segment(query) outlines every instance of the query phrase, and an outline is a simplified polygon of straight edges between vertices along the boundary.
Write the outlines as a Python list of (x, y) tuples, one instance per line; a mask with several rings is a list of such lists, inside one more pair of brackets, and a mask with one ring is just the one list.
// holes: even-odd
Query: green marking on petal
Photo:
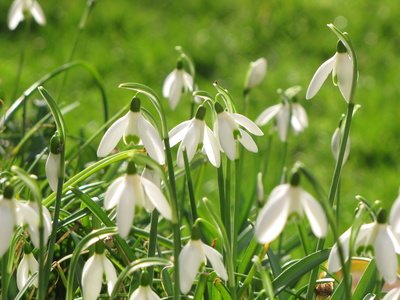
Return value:
[(140, 112), (141, 104), (140, 99), (138, 97), (134, 97), (131, 102), (130, 106), (130, 110), (133, 112)]
[(137, 145), (140, 141), (140, 137), (139, 137), (135, 135), (128, 135), (124, 137), (124, 143), (127, 145), (131, 144), (131, 143), (135, 145)]
[(237, 129), (236, 129), (233, 131), (234, 139), (237, 140), (242, 137), (242, 136), (239, 130)]
[(335, 50), (339, 53), (346, 53), (348, 52), (347, 49), (343, 43), (339, 40), (337, 44), (337, 50)]
[(3, 195), (4, 197), (4, 199), (8, 199), (11, 200), (13, 198), (14, 194), (14, 189), (12, 185), (6, 185), (4, 189)]

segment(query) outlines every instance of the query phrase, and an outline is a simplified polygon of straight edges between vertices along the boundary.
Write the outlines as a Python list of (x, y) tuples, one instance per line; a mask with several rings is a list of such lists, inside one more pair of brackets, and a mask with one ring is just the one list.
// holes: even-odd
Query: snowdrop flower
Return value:
[(180, 99), (181, 95), (187, 91), (193, 92), (193, 77), (183, 69), (183, 64), (181, 60), (178, 60), (177, 68), (172, 71), (166, 78), (163, 85), (163, 96), (169, 99), (169, 102), (171, 110), (175, 109)]
[(131, 296), (129, 300), (160, 300), (161, 298), (151, 289), (149, 276), (148, 271), (144, 270), (141, 275), (141, 281), (140, 285)]
[(14, 232), (14, 228), (18, 225), (17, 214), (17, 203), (13, 196), (14, 196), (14, 191), (12, 186), (7, 185), (4, 190), (4, 194), (0, 196), (0, 229), (1, 227), (0, 234), (0, 257), (2, 257), (8, 249)]
[(222, 260), (222, 255), (215, 249), (203, 243), (200, 239), (200, 232), (198, 226), (193, 226), (191, 238), (187, 244), (182, 249), (179, 258), (180, 286), (181, 292), (185, 294), (188, 293), (202, 264), (206, 264), (206, 260), (208, 259), (215, 271), (222, 279), (226, 281), (228, 280), (228, 276)]
[[(303, 132), (306, 127), (308, 127), (308, 121), (307, 114), (304, 108), (297, 102), (292, 102), (290, 106), (287, 100), (283, 100), (280, 104), (274, 105), (268, 108), (261, 113), (258, 117), (255, 122), (259, 126), (265, 125), (275, 117), (276, 119), (277, 125), (276, 125), (279, 137), (282, 142), (287, 141), (289, 130), (289, 125), (291, 124), (296, 135), (301, 132)], [(290, 107), (292, 111), (290, 116)]]
[(146, 203), (147, 199), (151, 201), (151, 203), (161, 214), (165, 218), (172, 221), (172, 212), (169, 204), (159, 187), (149, 180), (138, 175), (135, 164), (129, 161), (126, 175), (118, 178), (109, 186), (105, 194), (104, 207), (108, 210), (116, 206), (117, 206), (117, 214), (116, 216), (119, 233), (121, 237), (126, 238), (130, 231), (133, 222), (135, 211), (135, 206), (140, 207), (149, 207)]
[(400, 242), (400, 192), (399, 195), (397, 198), (394, 202), (391, 209), (389, 217), (389, 222), (391, 225), (393, 230), (397, 237), (399, 237), (398, 239)]
[(312, 99), (319, 90), (326, 79), (332, 71), (332, 76), (334, 85), (339, 87), (340, 91), (347, 102), (349, 102), (353, 79), (353, 62), (346, 48), (340, 40), (337, 45), (337, 51), (334, 56), (322, 64), (318, 69), (314, 75), (311, 81), (306, 94), (306, 99)]
[(169, 134), (171, 147), (181, 141), (177, 155), (177, 163), (180, 168), (184, 167), (183, 150), (186, 150), (189, 162), (190, 162), (198, 150), (202, 150), (203, 149), (211, 163), (216, 167), (220, 167), (220, 151), (218, 142), (212, 131), (206, 124), (204, 120), (206, 112), (206, 108), (204, 106), (200, 106), (197, 111), (196, 115), (193, 119), (183, 122), (172, 129)]
[(60, 139), (57, 133), (51, 138), (50, 145), (50, 152), (48, 158), (46, 162), (46, 176), (50, 186), (53, 191), (56, 192), (57, 190), (58, 182), (60, 167), (60, 154), (62, 150), (60, 147), (61, 147)]
[(400, 288), (395, 288), (391, 290), (384, 296), (385, 297), (381, 300), (396, 300), (400, 299)]
[(305, 213), (310, 223), (310, 226), (315, 236), (322, 238), (327, 235), (328, 225), (324, 211), (321, 205), (308, 193), (299, 186), (300, 177), (299, 173), (295, 172), (292, 177), (291, 182), (286, 184), (282, 184), (274, 188), (271, 193), (266, 204), (261, 211), (255, 223), (255, 235), (259, 243), (267, 243), (273, 241), (282, 231), (288, 218), (293, 215), (301, 217)]
[(10, 8), (8, 15), (8, 26), (10, 30), (14, 30), (20, 22), (24, 20), (24, 13), (29, 12), (33, 17), (38, 24), (42, 25), (46, 25), (46, 20), (42, 9), (36, 0), (14, 0)]
[(144, 118), (140, 111), (141, 106), (139, 98), (134, 97), (131, 102), (130, 111), (124, 116), (116, 121), (105, 133), (100, 143), (97, 153), (98, 157), (103, 157), (109, 154), (115, 147), (121, 138), (122, 136), (126, 145), (131, 144), (138, 145), (141, 140), (143, 144), (151, 158), (152, 158), (160, 164), (164, 164), (165, 160), (164, 147), (161, 139), (156, 129), (151, 124), (151, 123)]
[(236, 142), (238, 141), (249, 151), (254, 152), (258, 152), (258, 148), (256, 144), (249, 134), (238, 126), (241, 125), (251, 133), (258, 136), (262, 136), (263, 132), (258, 128), (256, 124), (246, 117), (242, 115), (236, 113), (232, 113), (225, 111), (220, 103), (215, 103), (215, 110), (217, 114), (217, 118), (215, 124), (215, 131), (219, 141), (221, 147), (227, 156), (231, 160), (236, 160)]
[[(393, 234), (391, 226), (385, 223), (384, 211), (382, 211), (378, 216), (378, 221), (362, 225), (356, 238), (354, 248), (358, 252), (363, 251), (367, 256), (372, 254), (375, 258), (377, 267), (385, 281), (391, 284), (395, 284), (397, 277), (397, 257), (396, 253), (400, 254), (400, 246), (394, 234)], [(337, 244), (334, 244), (328, 259), (328, 272), (338, 272), (342, 267), (340, 262)], [(350, 236), (351, 234), (351, 228), (341, 235), (339, 239), (342, 246), (346, 262), (350, 256), (349, 251)], [(369, 252), (373, 249), (372, 253)]]
[(265, 76), (267, 71), (267, 60), (264, 58), (260, 58), (255, 61), (250, 63), (250, 67), (247, 73), (245, 83), (245, 90), (248, 91), (252, 89), (256, 86), (259, 85)]
[[(341, 127), (337, 127), (332, 137), (331, 144), (331, 148), (334, 159), (337, 161), (337, 160), (339, 156), (341, 140), (342, 140), (342, 132)], [(344, 155), (342, 164), (344, 165), (349, 155), (350, 149), (350, 137), (348, 137), (347, 141)]]
[(106, 256), (103, 251), (103, 253), (94, 253), (92, 257), (86, 262), (83, 268), (82, 275), (82, 283), (83, 299), (88, 300), (93, 300), (97, 299), (100, 293), (103, 281), (103, 278), (105, 278), (107, 285), (107, 289), (110, 296), (117, 281), (117, 275), (114, 267), (112, 263), (108, 260)]
[[(22, 259), (17, 269), (17, 275), (16, 273), (17, 281), (17, 286), (19, 290), (23, 289), (29, 279), (35, 272), (39, 272), (39, 265), (36, 259), (32, 253), (32, 251), (31, 246), (27, 243), (25, 243), (24, 248), (24, 254)], [(39, 282), (39, 281), (38, 277), (36, 277), (32, 283), (37, 289)]]

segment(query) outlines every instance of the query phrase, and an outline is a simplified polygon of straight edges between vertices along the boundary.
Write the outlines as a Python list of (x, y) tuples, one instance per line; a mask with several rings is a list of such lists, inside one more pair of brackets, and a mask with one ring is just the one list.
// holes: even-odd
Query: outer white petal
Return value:
[(376, 261), (377, 267), (386, 282), (390, 284), (395, 284), (397, 277), (397, 268), (398, 264), (397, 257), (393, 243), (388, 233), (386, 224), (379, 224), (378, 231), (375, 242), (374, 247), (374, 254)]
[(230, 124), (223, 112), (219, 114), (218, 113), (217, 120), (218, 123), (217, 128), (217, 133), (220, 145), (227, 156), (230, 160), (235, 160), (236, 156), (236, 142), (233, 135), (233, 129)]
[(15, 200), (4, 199), (1, 195), (0, 200), (0, 229), (1, 227), (0, 234), (0, 257), (2, 257), (9, 247), (12, 237), (14, 233), (14, 228), (17, 224), (16, 207)]
[(400, 298), (400, 288), (395, 288), (391, 290), (384, 296), (385, 297), (381, 300), (399, 300)]
[(19, 265), (18, 265), (16, 277), (17, 277), (17, 286), (20, 291), (25, 285), (29, 277), (29, 263), (28, 258), (24, 255)]
[(104, 206), (106, 210), (108, 210), (116, 206), (118, 203), (120, 199), (122, 191), (123, 191), (126, 179), (126, 176), (121, 176), (112, 182), (110, 186), (108, 188), (105, 194), (104, 202)]
[(169, 89), (168, 95), (167, 97), (169, 100), (171, 110), (174, 110), (179, 102), (182, 92), (184, 86), (183, 77), (183, 70), (175, 70), (175, 75), (174, 79), (171, 83)]
[(8, 16), (8, 26), (10, 30), (14, 30), (21, 21), (24, 20), (23, 9), (23, 1), (25, 0), (15, 0), (12, 4), (9, 11)]
[(251, 89), (260, 84), (264, 77), (265, 77), (267, 70), (267, 60), (264, 58), (260, 58), (254, 62), (251, 63), (251, 68), (249, 73), (247, 77), (247, 82), (246, 84), (247, 88)]
[(240, 114), (235, 113), (231, 113), (230, 116), (232, 116), (236, 123), (240, 124), (242, 126), (246, 129), (251, 133), (258, 136), (262, 136), (264, 134), (258, 126), (252, 121), (248, 118)]
[[(28, 259), (28, 262), (30, 274), (28, 275), (31, 275), (36, 272), (39, 272), (39, 265), (36, 259), (32, 253), (26, 255)], [(33, 282), (33, 285), (36, 287), (38, 287), (39, 283), (39, 277), (36, 277)]]
[[(44, 236), (46, 240), (49, 236), (51, 232), (52, 228), (52, 217), (49, 211), (46, 207), (42, 205), (41, 209), (42, 209), (43, 218), (44, 226)], [(28, 201), (28, 203), (27, 204), (39, 214), (39, 209), (38, 205), (36, 201)]]
[(326, 236), (328, 232), (328, 224), (325, 213), (321, 205), (311, 195), (304, 191), (302, 191), (301, 196), (301, 201), (306, 215), (310, 223), (310, 226), (315, 236), (322, 238)]
[(117, 213), (116, 217), (118, 228), (119, 233), (122, 238), (126, 238), (130, 232), (133, 222), (135, 210), (135, 205), (143, 206), (144, 200), (143, 190), (142, 190), (141, 186), (136, 186), (129, 176), (140, 176), (135, 174), (133, 175), (127, 175), (127, 179), (123, 190), (121, 193), (118, 205), (117, 206)]
[(302, 132), (307, 126), (308, 128), (308, 121), (307, 114), (304, 108), (298, 103), (293, 103), (292, 106), (292, 114), (291, 123), (296, 134)]
[(30, 234), (31, 239), (34, 245), (39, 248), (40, 247), (39, 226), (39, 216), (38, 212), (33, 209), (32, 207), (27, 204), (19, 202), (18, 205), (20, 212), (22, 215), (23, 219), (23, 223), (28, 225), (28, 230)]
[(393, 204), (391, 208), (391, 209), (389, 217), (389, 222), (391, 225), (393, 229), (396, 234), (400, 234), (400, 195), (399, 195)]
[(203, 125), (205, 126), (204, 139), (204, 148), (208, 158), (211, 163), (212, 164), (216, 167), (220, 167), (221, 160), (220, 155), (220, 150), (218, 142), (214, 134), (211, 130), (207, 125)]
[[(340, 149), (341, 136), (341, 132), (340, 128), (337, 128), (334, 133), (332, 137), (331, 144), (331, 148), (334, 159), (337, 161), (339, 155)], [(343, 160), (343, 164), (347, 161), (350, 151), (350, 146), (351, 142), (350, 141), (350, 137), (348, 137), (348, 138), (344, 155)]]
[(281, 110), (278, 113), (276, 118), (277, 120), (277, 128), (279, 137), (282, 142), (284, 142), (286, 141), (288, 137), (289, 121), (290, 114), (289, 107), (285, 106), (283, 106)]
[(183, 122), (174, 127), (169, 133), (169, 137), (170, 147), (172, 147), (178, 143), (183, 139), (186, 134), (188, 129), (191, 122), (193, 122), (193, 119), (191, 119)]
[(60, 166), (60, 155), (54, 154), (50, 152), (48, 156), (48, 158), (46, 162), (46, 176), (49, 184), (52, 190), (55, 192), (57, 191), (58, 182)]
[(135, 292), (131, 295), (130, 300), (160, 300), (160, 297), (154, 292), (152, 290), (150, 286), (141, 286), (141, 285), (134, 291)]
[(343, 96), (348, 103), (350, 100), (350, 95), (353, 78), (353, 63), (350, 57), (347, 53), (340, 53), (338, 54), (337, 71), (337, 82), (340, 90)]
[(175, 69), (170, 73), (168, 74), (164, 82), (163, 87), (162, 93), (165, 98), (169, 98), (170, 97), (171, 87), (173, 83), (176, 79), (177, 69)]
[(184, 88), (189, 91), (192, 92), (193, 90), (193, 77), (187, 72), (183, 70), (183, 76)]
[[(332, 248), (328, 259), (328, 271), (332, 273), (332, 272), (336, 272), (340, 270), (342, 267), (339, 256), (338, 247), (336, 243), (335, 243)], [(349, 244), (350, 240), (351, 228), (350, 228), (339, 237), (339, 240), (341, 244), (345, 258), (346, 262), (349, 256)]]
[(188, 244), (183, 247), (179, 256), (180, 280), (180, 286), (181, 292), (185, 294), (189, 292), (192, 285), (198, 272), (200, 266), (205, 260), (205, 256), (203, 251), (202, 242), (199, 240), (189, 240)]
[(182, 141), (177, 154), (177, 161), (178, 167), (183, 168), (184, 166), (183, 150), (186, 149), (188, 159), (189, 163), (193, 158), (197, 151), (198, 145), (203, 134), (200, 130), (204, 130), (204, 126), (203, 124), (203, 128), (200, 127), (199, 121), (204, 124), (203, 121), (198, 120), (194, 119), (192, 123), (188, 126), (188, 129), (186, 134)]
[(113, 289), (117, 281), (117, 274), (115, 269), (113, 265), (108, 259), (105, 255), (104, 252), (101, 256), (102, 261), (103, 271), (105, 274), (107, 285), (107, 287), (109, 295), (111, 295)]
[(254, 152), (254, 153), (258, 152), (258, 148), (256, 144), (252, 138), (248, 133), (241, 129), (239, 129), (240, 133), (241, 133), (241, 137), (238, 137), (239, 142), (249, 151)]
[(103, 274), (102, 261), (101, 256), (95, 253), (85, 264), (83, 268), (82, 275), (82, 279), (83, 299), (88, 300), (96, 300), (101, 290)]
[(97, 152), (97, 156), (99, 157), (103, 157), (109, 154), (116, 146), (123, 135), (128, 125), (129, 121), (129, 111), (128, 114), (119, 119), (107, 130), (102, 139), (99, 145)]
[(255, 235), (259, 243), (267, 243), (273, 241), (282, 231), (286, 223), (288, 216), (290, 208), (290, 200), (288, 197), (288, 191), (289, 185), (285, 183), (284, 185), (280, 185), (275, 188), (274, 189), (268, 199), (266, 204), (261, 211), (256, 221), (255, 226)]
[(44, 14), (42, 9), (38, 3), (38, 2), (34, 0), (30, 9), (30, 12), (37, 23), (41, 25), (45, 25), (46, 23), (45, 15)]
[(161, 191), (159, 187), (149, 180), (145, 178), (142, 177), (141, 180), (142, 185), (146, 194), (148, 198), (153, 204), (161, 214), (163, 217), (169, 220), (172, 220), (172, 211), (168, 202), (164, 195)]
[(225, 267), (224, 267), (222, 255), (216, 250), (213, 248), (203, 243), (203, 250), (205, 255), (210, 262), (213, 268), (216, 272), (222, 279), (226, 281), (228, 280), (228, 276)]
[(255, 122), (258, 126), (262, 126), (266, 124), (274, 117), (275, 117), (282, 107), (284, 105), (280, 104), (278, 104), (270, 107), (263, 111), (257, 118)]
[(143, 142), (143, 144), (150, 156), (152, 158), (157, 161), (161, 165), (163, 165), (165, 161), (165, 157), (164, 148), (162, 141), (156, 129), (141, 115), (138, 120), (138, 125), (139, 135)]
[(334, 55), (334, 56), (323, 63), (318, 69), (314, 75), (311, 81), (306, 94), (306, 98), (307, 100), (313, 98), (315, 95), (319, 90), (331, 72), (335, 64), (335, 59), (336, 61), (337, 54)]

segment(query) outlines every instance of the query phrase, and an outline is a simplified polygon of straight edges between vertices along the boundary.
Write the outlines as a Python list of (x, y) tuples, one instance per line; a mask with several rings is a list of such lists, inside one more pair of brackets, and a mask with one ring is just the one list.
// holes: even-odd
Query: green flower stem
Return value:
[(196, 205), (194, 192), (192, 178), (191, 179), (190, 165), (189, 163), (186, 149), (183, 149), (184, 166), (185, 166), (186, 179), (188, 188), (190, 202), (192, 214), (192, 222), (194, 222), (198, 217)]
[(234, 199), (233, 206), (231, 210), (233, 214), (233, 216), (232, 221), (233, 219), (232, 234), (231, 238), (232, 240), (232, 251), (233, 261), (236, 266), (237, 249), (239, 227), (240, 225), (239, 220), (240, 210), (241, 208), (239, 204), (240, 204), (240, 183), (242, 178), (240, 176), (240, 161), (239, 159), (235, 159), (234, 164), (235, 162), (235, 167), (234, 174), (235, 178), (234, 195)]
[[(149, 236), (148, 257), (155, 257), (155, 256), (157, 244), (158, 221), (159, 213), (157, 209), (154, 209), (151, 214), (151, 222)], [(152, 266), (148, 268), (147, 269), (149, 276), (149, 281), (152, 282), (154, 274), (153, 273), (154, 267)]]
[(308, 231), (305, 226), (305, 222), (303, 217), (300, 221), (299, 219), (297, 223), (297, 227), (298, 229), (300, 238), (303, 248), (305, 255), (306, 256), (312, 253), (311, 246), (309, 240)]
[(222, 220), (225, 227), (226, 227), (226, 222), (225, 217), (226, 213), (226, 209), (225, 204), (226, 206), (225, 193), (225, 188), (224, 179), (223, 166), (221, 165), (217, 170), (218, 176), (217, 174), (218, 182), (219, 200), (220, 210), (220, 214), (221, 220)]
[(9, 258), (10, 250), (7, 250), (4, 254), (1, 261), (2, 265), (2, 266), (1, 286), (2, 288), (1, 293), (2, 296), (5, 300), (12, 299), (8, 297), (9, 290), (8, 292), (8, 290), (11, 272), (10, 271), (8, 268), (9, 262)]
[(225, 196), (224, 201), (225, 199), (225, 211), (222, 213), (224, 222), (223, 223), (227, 233), (227, 237), (230, 244), (230, 247), (232, 247), (232, 227), (231, 220), (232, 220), (231, 216), (232, 212), (231, 199), (231, 161), (227, 158), (226, 163), (225, 192)]
[(195, 291), (194, 300), (201, 300), (205, 299), (206, 288), (207, 286), (207, 282), (209, 275), (207, 274), (202, 273), (201, 275), (200, 273), (200, 278)]
[(274, 292), (271, 280), (269, 274), (268, 275), (266, 271), (262, 266), (261, 261), (259, 256), (256, 256), (254, 259), (255, 266), (256, 266), (261, 276), (263, 287), (265, 291), (268, 296), (268, 299), (274, 300), (275, 299), (274, 294)]

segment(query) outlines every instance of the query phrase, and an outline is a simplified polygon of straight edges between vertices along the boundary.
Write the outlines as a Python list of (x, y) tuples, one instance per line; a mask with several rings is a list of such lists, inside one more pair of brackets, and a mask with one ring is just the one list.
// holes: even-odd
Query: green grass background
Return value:
[[(306, 101), (304, 95), (311, 78), (319, 65), (334, 54), (337, 39), (325, 24), (331, 23), (349, 33), (358, 56), (360, 74), (356, 102), (362, 106), (355, 116), (351, 134), (352, 147), (350, 157), (343, 171), (341, 191), (343, 202), (343, 229), (352, 222), (352, 214), (356, 205), (355, 195), (361, 195), (372, 201), (380, 198), (388, 209), (398, 194), (400, 142), (399, 122), (400, 42), (398, 26), (400, 7), (397, 1), (388, 0), (376, 1), (369, 0), (337, 1), (240, 0), (164, 1), (99, 0), (92, 11), (78, 44), (74, 58), (89, 62), (98, 70), (105, 85), (110, 104), (110, 115), (114, 114), (130, 101), (133, 93), (118, 89), (119, 84), (125, 82), (138, 82), (150, 86), (161, 95), (162, 83), (167, 74), (175, 67), (178, 54), (173, 48), (180, 44), (195, 61), (199, 88), (216, 94), (211, 82), (216, 80), (230, 91), (235, 98), (240, 112), (243, 104), (242, 95), (243, 82), (249, 62), (264, 56), (268, 61), (268, 73), (263, 83), (252, 92), (248, 117), (254, 120), (262, 110), (279, 102), (276, 89), (299, 85), (303, 87), (300, 99), (308, 113), (310, 127), (303, 133), (290, 139), (288, 165), (299, 159), (318, 177), (327, 192), (335, 164), (330, 151), (330, 141), (341, 114), (346, 112), (346, 104), (336, 87), (328, 80), (314, 99)], [(34, 23), (26, 44), (25, 62), (18, 91), (19, 95), (35, 81), (66, 62), (86, 0), (42, 0), (40, 3), (47, 17), (47, 26), (41, 27)], [(67, 80), (59, 99), (65, 103), (80, 101), (80, 107), (66, 116), (67, 128), (70, 135), (90, 136), (103, 122), (100, 95), (90, 75), (82, 69), (73, 69), (68, 74)], [(11, 1), (2, 0), (0, 4), (0, 97), (8, 108), (13, 103), (12, 96), (24, 32), (24, 22), (14, 31), (8, 31), (6, 20)], [(170, 128), (188, 118), (190, 108), (189, 97), (184, 97), (176, 110), (171, 113), (165, 99), (165, 107), (169, 115)], [(277, 183), (273, 165), (279, 154), (279, 142), (275, 135), (269, 171), (266, 175), (266, 194)], [(58, 95), (62, 81), (58, 78), (44, 85), (54, 95)], [(265, 148), (265, 138), (257, 138), (261, 153)], [(243, 176), (244, 187), (247, 179)]]

